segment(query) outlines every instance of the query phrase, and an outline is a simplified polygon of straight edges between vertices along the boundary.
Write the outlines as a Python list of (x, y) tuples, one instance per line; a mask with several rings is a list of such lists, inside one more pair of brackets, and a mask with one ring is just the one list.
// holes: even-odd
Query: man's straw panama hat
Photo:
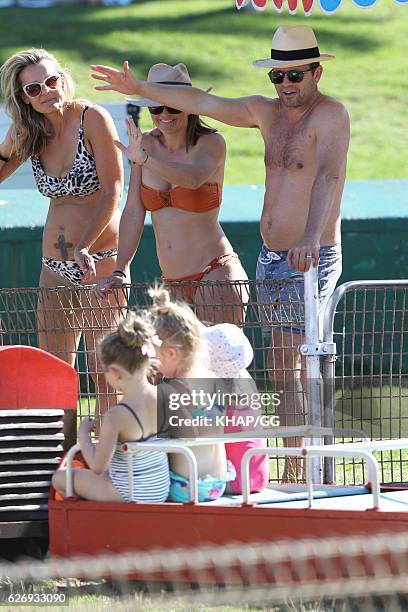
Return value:
[(276, 31), (272, 39), (271, 57), (254, 61), (253, 65), (259, 67), (273, 67), (278, 68), (291, 67), (334, 59), (334, 55), (320, 54), (316, 37), (311, 27), (307, 26), (297, 26), (287, 27), (281, 26)]
[[(177, 65), (173, 66), (163, 63), (153, 64), (148, 73), (147, 82), (149, 83), (188, 86), (192, 86), (191, 78), (190, 78), (187, 67), (182, 63), (178, 63)], [(131, 102), (141, 107), (150, 107), (161, 106), (163, 104), (146, 98), (142, 98), (140, 99), (127, 99)]]

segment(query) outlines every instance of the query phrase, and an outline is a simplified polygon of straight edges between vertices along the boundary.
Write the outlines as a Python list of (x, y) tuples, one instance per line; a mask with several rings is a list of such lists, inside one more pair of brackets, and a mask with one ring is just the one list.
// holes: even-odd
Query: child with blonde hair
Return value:
[[(184, 303), (171, 301), (169, 293), (165, 288), (156, 288), (148, 291), (154, 303), (150, 309), (153, 324), (161, 343), (157, 350), (157, 355), (160, 361), (160, 370), (169, 386), (178, 392), (191, 391), (189, 384), (204, 383), (210, 379), (214, 379), (214, 374), (205, 365), (202, 357), (203, 345), (200, 330), (200, 322), (190, 308)], [(224, 444), (221, 439), (219, 443), (191, 447), (197, 460), (198, 474), (198, 491), (199, 501), (210, 501), (218, 498), (224, 493), (227, 482), (235, 478), (235, 471), (231, 462), (227, 462)], [(189, 479), (186, 459), (179, 455), (172, 455), (170, 459), (170, 500), (180, 502), (189, 502)], [(182, 437), (183, 432), (175, 426), (170, 428), (170, 437)], [(207, 406), (201, 406), (202, 414), (211, 417)], [(218, 434), (222, 437), (222, 426)]]
[[(153, 327), (146, 316), (131, 311), (118, 326), (117, 330), (106, 336), (100, 344), (100, 358), (105, 371), (106, 380), (123, 396), (123, 400), (108, 410), (103, 419), (98, 444), (94, 444), (91, 439), (91, 432), (95, 426), (95, 422), (88, 418), (82, 420), (78, 433), (82, 454), (89, 468), (73, 470), (75, 494), (83, 498), (96, 501), (132, 501), (148, 503), (166, 501), (169, 493), (169, 467), (166, 453), (159, 451), (139, 451), (132, 456), (133, 490), (129, 492), (128, 463), (127, 454), (118, 448), (116, 444), (126, 442), (153, 441), (159, 438), (157, 411), (157, 388), (149, 382), (148, 377), (150, 368), (160, 342)], [(58, 493), (65, 495), (65, 470), (59, 470), (53, 475), (52, 483)]]

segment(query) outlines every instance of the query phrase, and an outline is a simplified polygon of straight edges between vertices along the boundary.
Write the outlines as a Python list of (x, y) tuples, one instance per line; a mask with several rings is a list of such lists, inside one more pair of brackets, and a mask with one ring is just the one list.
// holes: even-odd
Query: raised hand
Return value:
[(107, 85), (96, 86), (95, 90), (113, 90), (124, 94), (133, 95), (138, 93), (138, 80), (133, 75), (130, 70), (128, 61), (124, 61), (123, 66), (123, 71), (118, 70), (108, 66), (100, 65), (91, 65), (91, 69), (94, 71), (91, 75), (93, 79), (104, 81)]
[(95, 431), (96, 425), (96, 421), (90, 417), (86, 417), (82, 419), (82, 420), (79, 427), (79, 431), (88, 434), (92, 431)]
[(140, 129), (137, 128), (132, 117), (127, 117), (126, 120), (129, 142), (127, 147), (118, 141), (114, 141), (116, 145), (129, 160), (137, 164), (142, 165), (146, 160), (147, 153), (142, 146), (143, 135)]

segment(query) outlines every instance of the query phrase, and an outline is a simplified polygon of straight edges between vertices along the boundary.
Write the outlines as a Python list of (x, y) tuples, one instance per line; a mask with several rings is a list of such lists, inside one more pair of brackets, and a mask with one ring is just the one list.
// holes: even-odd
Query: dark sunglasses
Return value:
[(311, 68), (303, 70), (290, 70), (286, 71), (278, 70), (271, 70), (268, 74), (270, 81), (274, 84), (279, 84), (283, 83), (285, 75), (286, 75), (289, 81), (293, 83), (298, 83), (302, 81), (304, 77), (304, 73), (314, 70)]
[(170, 114), (179, 114), (183, 111), (167, 106), (159, 106), (155, 107), (148, 107), (151, 114), (156, 115), (157, 115), (161, 114), (164, 110), (166, 108)]
[(22, 88), (26, 95), (32, 98), (38, 97), (40, 94), (44, 85), (49, 89), (55, 90), (58, 86), (59, 81), (61, 74), (54, 74), (49, 76), (42, 82), (34, 82), (24, 85)]

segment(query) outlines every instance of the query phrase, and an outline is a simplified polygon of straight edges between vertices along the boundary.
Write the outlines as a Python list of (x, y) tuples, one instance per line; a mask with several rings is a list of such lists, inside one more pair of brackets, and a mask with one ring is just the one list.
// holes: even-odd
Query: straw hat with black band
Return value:
[(293, 27), (280, 26), (276, 31), (272, 39), (271, 57), (254, 61), (253, 65), (257, 67), (287, 68), (318, 62), (330, 60), (335, 58), (335, 56), (326, 54), (321, 54), (318, 45), (316, 37), (312, 29), (308, 26), (291, 26)]
[[(182, 63), (173, 66), (163, 63), (153, 64), (148, 73), (147, 83), (158, 84), (188, 86), (192, 86), (191, 78), (190, 78), (187, 67)], [(149, 107), (162, 106), (162, 103), (145, 98), (138, 99), (129, 99), (127, 100), (141, 107)]]

